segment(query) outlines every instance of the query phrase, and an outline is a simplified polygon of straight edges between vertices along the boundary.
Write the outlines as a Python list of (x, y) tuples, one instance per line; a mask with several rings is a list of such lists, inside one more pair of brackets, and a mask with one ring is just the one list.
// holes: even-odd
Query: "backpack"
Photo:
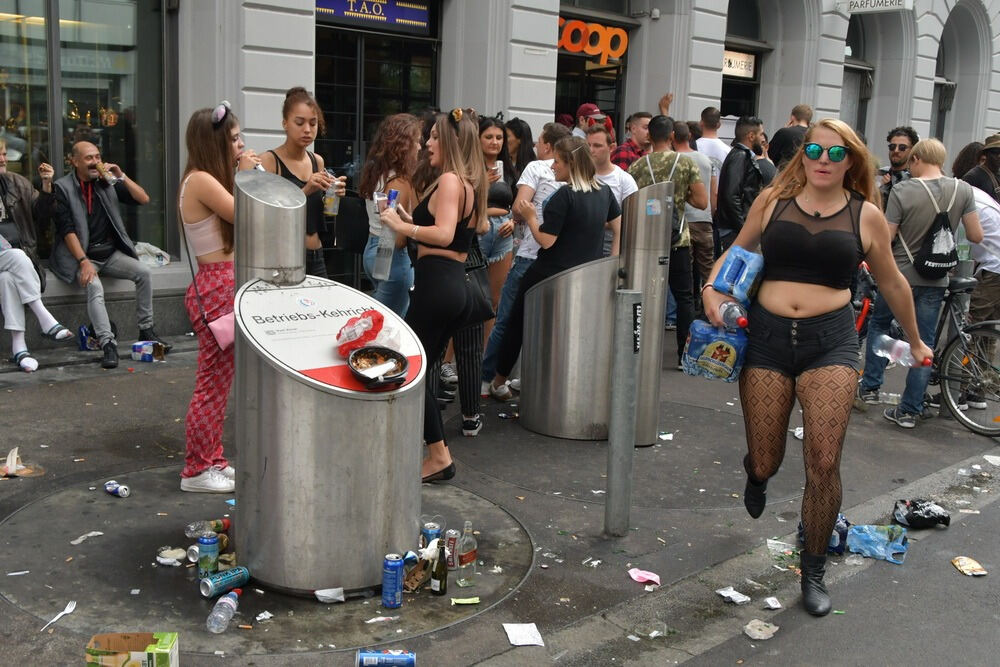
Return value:
[(942, 210), (925, 182), (920, 179), (914, 179), (923, 186), (935, 209), (935, 217), (919, 248), (915, 254), (911, 252), (900, 234), (899, 239), (909, 260), (918, 274), (925, 279), (932, 280), (943, 278), (958, 265), (957, 249), (948, 212), (956, 199), (959, 183), (955, 181), (955, 187), (947, 208)]
[[(678, 212), (678, 208), (675, 204), (672, 208), (671, 237), (670, 246), (673, 247), (679, 242), (682, 233), (685, 216), (684, 206)], [(680, 153), (675, 153), (675, 160), (667, 177), (664, 182), (671, 182), (675, 170), (680, 157)], [(652, 169), (648, 152), (644, 157), (652, 182), (657, 183), (655, 176)]]

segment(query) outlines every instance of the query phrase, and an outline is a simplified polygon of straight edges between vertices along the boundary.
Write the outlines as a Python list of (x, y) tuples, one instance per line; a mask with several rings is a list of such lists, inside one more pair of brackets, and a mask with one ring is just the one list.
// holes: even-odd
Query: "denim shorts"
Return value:
[(795, 378), (806, 371), (826, 366), (848, 366), (857, 372), (860, 368), (858, 335), (855, 328), (854, 313), (851, 305), (818, 316), (806, 318), (787, 318), (771, 313), (758, 303), (754, 303), (748, 313), (749, 325), (747, 354), (745, 367), (767, 368)]
[(483, 234), (479, 236), (479, 244), (482, 252), (488, 264), (492, 264), (498, 262), (513, 251), (513, 233), (503, 238), (498, 233), (498, 229), (503, 223), (512, 219), (511, 213), (500, 216), (488, 216), (489, 230)]

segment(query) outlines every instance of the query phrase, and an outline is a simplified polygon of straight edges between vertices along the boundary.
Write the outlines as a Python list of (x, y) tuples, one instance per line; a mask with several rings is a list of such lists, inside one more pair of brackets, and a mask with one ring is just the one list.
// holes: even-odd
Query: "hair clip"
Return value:
[(584, 148), (588, 148), (588, 145), (584, 143), (584, 144), (579, 145), (575, 148), (571, 150), (571, 154), (575, 154), (578, 151)]
[(217, 128), (224, 121), (231, 109), (230, 104), (227, 100), (223, 100), (220, 104), (216, 106), (212, 112), (211, 117), (213, 128)]
[(501, 123), (504, 119), (504, 115), (503, 111), (498, 111), (494, 117), (495, 119), (501, 121)]
[(460, 108), (454, 108), (450, 113), (451, 118), (456, 125), (462, 120), (463, 114), (463, 110)]

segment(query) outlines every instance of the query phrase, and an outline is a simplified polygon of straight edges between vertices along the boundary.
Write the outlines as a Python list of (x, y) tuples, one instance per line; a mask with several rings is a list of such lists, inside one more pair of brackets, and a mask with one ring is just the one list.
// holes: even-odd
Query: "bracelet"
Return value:
[(77, 258), (78, 264), (82, 264), (83, 261), (87, 261), (89, 259), (88, 258), (85, 254), (84, 256), (78, 259)]
[(712, 283), (706, 283), (701, 289), (699, 293), (703, 295), (706, 289), (712, 288), (714, 292), (714, 287)]
[(419, 228), (418, 226), (414, 224), (412, 233), (411, 238), (416, 239), (417, 237), (417, 233)]

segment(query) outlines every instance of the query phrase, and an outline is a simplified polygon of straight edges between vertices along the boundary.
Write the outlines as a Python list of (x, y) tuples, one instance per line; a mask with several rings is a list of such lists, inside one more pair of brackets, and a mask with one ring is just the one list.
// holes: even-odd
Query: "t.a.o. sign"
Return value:
[(589, 23), (579, 20), (559, 17), (560, 35), (557, 48), (573, 53), (583, 53), (593, 56), (599, 56), (599, 62), (603, 65), (607, 64), (609, 59), (619, 60), (625, 53), (628, 45), (628, 34), (623, 28), (611, 27), (596, 23)]

